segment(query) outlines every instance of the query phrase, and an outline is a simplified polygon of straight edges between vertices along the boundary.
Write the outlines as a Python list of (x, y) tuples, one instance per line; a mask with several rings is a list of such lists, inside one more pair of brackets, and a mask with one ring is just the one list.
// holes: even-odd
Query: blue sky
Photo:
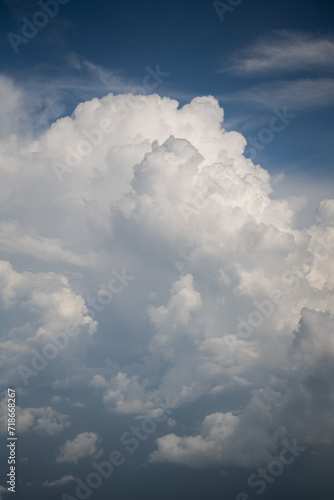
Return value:
[[(288, 133), (275, 136), (275, 140), (259, 154), (259, 159), (276, 171), (284, 169), (322, 176), (331, 175), (333, 160), (329, 137), (332, 133), (333, 73), (332, 46), (328, 47), (327, 57), (323, 57), (321, 40), (332, 40), (332, 2), (323, 2), (316, 8), (313, 2), (266, 2), (244, 0), (230, 10), (222, 13), (225, 20), (221, 21), (211, 1), (167, 2), (143, 1), (140, 6), (135, 2), (71, 1), (61, 6), (58, 15), (26, 45), (20, 45), (17, 56), (5, 36), (1, 39), (3, 72), (19, 81), (24, 77), (39, 94), (38, 82), (43, 81), (44, 92), (60, 98), (65, 114), (70, 113), (81, 99), (101, 96), (120, 87), (132, 87), (143, 80), (146, 66), (160, 64), (161, 70), (170, 74), (159, 88), (159, 94), (174, 97), (183, 103), (198, 95), (213, 95), (218, 98), (225, 110), (227, 125), (245, 134), (256, 133), (270, 119), (272, 106), (281, 106), (285, 101), (292, 113), (295, 108), (297, 116)], [(23, 15), (32, 16), (36, 10), (35, 2), (18, 2), (4, 1), (2, 5), (1, 19), (2, 33), (21, 33)], [(262, 44), (280, 47), (284, 55), (279, 66), (273, 61), (266, 71), (237, 69), (238, 61), (251, 59), (253, 47)], [(305, 48), (289, 61), (289, 48), (298, 40)], [(74, 60), (83, 60), (92, 65), (90, 70), (76, 70)], [(318, 63), (308, 61), (307, 51), (312, 52)], [(309, 84), (301, 88), (292, 85), (307, 79)], [(267, 96), (262, 104), (253, 97), (260, 94)], [(100, 76), (93, 66), (99, 67)], [(261, 47), (257, 55), (262, 56)]]
[[(255, 500), (260, 494), (269, 499), (332, 498), (333, 428), (334, 225), (333, 174), (334, 44), (333, 3), (241, 0), (212, 1), (128, 2), (73, 0), (2, 0), (0, 7), (0, 176), (0, 386), (1, 443), (7, 440), (7, 388), (16, 389), (17, 418), (16, 493), (18, 499), (61, 499), (150, 498)], [(0, 475), (0, 500), (8, 499), (6, 475)], [(1, 472), (9, 468), (6, 446), (1, 446)]]

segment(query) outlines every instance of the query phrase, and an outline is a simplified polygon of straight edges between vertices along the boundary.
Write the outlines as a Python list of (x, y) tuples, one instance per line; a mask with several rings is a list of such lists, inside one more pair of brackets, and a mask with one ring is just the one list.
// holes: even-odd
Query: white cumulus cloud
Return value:
[[(170, 407), (188, 409), (189, 405), (204, 406), (200, 425), (189, 412), (183, 432), (174, 424), (173, 432), (159, 438), (152, 462), (167, 461), (190, 466), (229, 465), (251, 467), (271, 458), (282, 436), (292, 435), (315, 446), (332, 441), (331, 397), (333, 388), (331, 331), (333, 326), (334, 252), (333, 199), (322, 200), (312, 226), (296, 230), (293, 199), (274, 198), (274, 186), (269, 172), (243, 155), (247, 140), (239, 133), (224, 130), (224, 113), (214, 96), (197, 97), (181, 108), (176, 100), (155, 95), (112, 94), (80, 104), (71, 116), (61, 117), (41, 134), (29, 140), (18, 131), (0, 142), (0, 169), (4, 183), (0, 189), (1, 222), (0, 305), (5, 317), (1, 356), (7, 383), (18, 363), (28, 363), (32, 348), (41, 352), (48, 339), (71, 323), (78, 323), (84, 331), (54, 360), (50, 360), (42, 382), (52, 389), (81, 389), (88, 397), (80, 411), (86, 411), (91, 394), (101, 398), (107, 411), (136, 417), (153, 415), (159, 407), (157, 401), (170, 401)], [(56, 461), (75, 464), (81, 457), (96, 455), (99, 436), (94, 428), (63, 444)], [(25, 414), (26, 428), (49, 432), (58, 427), (48, 409), (38, 417), (32, 410)], [(135, 278), (107, 290), (115, 269), (127, 269)], [(234, 395), (229, 408), (224, 408), (224, 394)], [(38, 387), (41, 377), (31, 378), (31, 387)], [(322, 425), (313, 425), (318, 414)]]

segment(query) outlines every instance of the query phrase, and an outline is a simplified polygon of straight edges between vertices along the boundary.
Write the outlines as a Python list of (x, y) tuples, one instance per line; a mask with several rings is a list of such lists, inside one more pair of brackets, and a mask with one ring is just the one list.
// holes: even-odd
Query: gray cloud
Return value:
[(72, 463), (75, 464), (82, 458), (89, 456), (96, 456), (98, 451), (97, 443), (100, 441), (98, 434), (91, 432), (84, 432), (79, 434), (78, 434), (74, 440), (69, 440), (64, 444), (60, 447), (58, 456), (56, 460), (58, 462)]

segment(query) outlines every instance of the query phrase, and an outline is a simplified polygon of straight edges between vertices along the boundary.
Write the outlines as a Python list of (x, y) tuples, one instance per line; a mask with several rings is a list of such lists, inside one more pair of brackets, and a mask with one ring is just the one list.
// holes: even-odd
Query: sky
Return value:
[(334, 35), (332, 2), (240, 0), (214, 1), (127, 2), (75, 0), (2, 0), (0, 7), (0, 284), (1, 500), (9, 498), (13, 487), (18, 499), (40, 499), (171, 498), (250, 500), (257, 499), (333, 498), (334, 376), (334, 219), (333, 178)]

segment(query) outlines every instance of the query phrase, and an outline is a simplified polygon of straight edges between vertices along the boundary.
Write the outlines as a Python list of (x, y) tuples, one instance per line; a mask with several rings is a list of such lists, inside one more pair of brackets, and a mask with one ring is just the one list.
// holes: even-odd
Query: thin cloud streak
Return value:
[(74, 481), (74, 477), (70, 474), (68, 475), (66, 475), (60, 479), (51, 482), (48, 480), (44, 482), (43, 486), (46, 487), (50, 488), (55, 487), (61, 487), (73, 481)]
[(219, 72), (225, 73), (229, 73), (247, 77), (256, 76), (270, 76), (273, 74), (279, 74), (294, 73), (298, 71), (319, 70), (333, 71), (334, 67), (334, 39), (331, 37), (324, 37), (318, 38), (313, 35), (307, 33), (282, 30), (277, 30), (268, 36), (259, 38), (254, 44), (238, 53), (233, 56), (231, 65), (225, 68), (220, 69)]
[(243, 90), (234, 92), (220, 96), (219, 98), (223, 103), (230, 102), (234, 102), (247, 103), (256, 107), (260, 106), (265, 108), (269, 108), (286, 106), (290, 109), (304, 111), (314, 107), (329, 106), (334, 105), (334, 79), (330, 78), (326, 78), (314, 79), (309, 78), (293, 81), (280, 81), (257, 85), (251, 87)]

